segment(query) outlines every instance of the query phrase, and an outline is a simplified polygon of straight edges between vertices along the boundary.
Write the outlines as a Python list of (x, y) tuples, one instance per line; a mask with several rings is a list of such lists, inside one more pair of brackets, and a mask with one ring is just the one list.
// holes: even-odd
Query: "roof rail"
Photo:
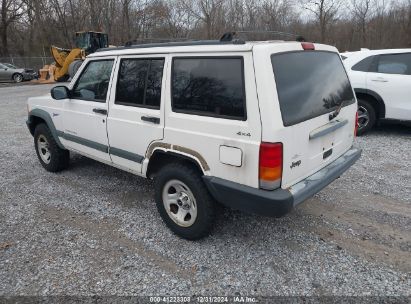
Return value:
[(240, 44), (245, 44), (244, 40), (235, 39), (233, 40), (196, 40), (192, 41), (172, 42), (157, 43), (137, 44), (131, 44), (129, 43), (124, 46), (117, 47), (113, 48), (102, 48), (97, 50), (96, 52), (116, 50), (137, 49), (149, 48), (160, 47), (169, 47), (186, 46), (190, 46), (213, 45), (217, 45)]
[(306, 40), (300, 35), (299, 35), (291, 33), (276, 31), (253, 30), (252, 30), (245, 30), (241, 31), (237, 31), (224, 33), (222, 37), (221, 36), (220, 41), (235, 41), (234, 37), (239, 35), (236, 34), (274, 34), (280, 36), (291, 38), (295, 40), (300, 42), (304, 42)]

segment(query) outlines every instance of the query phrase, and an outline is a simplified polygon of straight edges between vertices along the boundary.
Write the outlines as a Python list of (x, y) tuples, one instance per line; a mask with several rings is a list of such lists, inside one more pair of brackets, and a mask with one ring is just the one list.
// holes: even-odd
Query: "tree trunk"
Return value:
[(2, 8), (1, 12), (0, 29), (0, 39), (1, 43), (0, 48), (0, 55), (4, 57), (8, 56), (9, 54), (7, 40), (7, 30), (8, 26), (7, 19), (7, 2), (6, 0), (2, 0), (2, 4), (1, 8)]
[(4, 25), (3, 24), (0, 28), (0, 39), (1, 43), (0, 50), (0, 56), (4, 57), (8, 57), (9, 56), (8, 43), (7, 27)]

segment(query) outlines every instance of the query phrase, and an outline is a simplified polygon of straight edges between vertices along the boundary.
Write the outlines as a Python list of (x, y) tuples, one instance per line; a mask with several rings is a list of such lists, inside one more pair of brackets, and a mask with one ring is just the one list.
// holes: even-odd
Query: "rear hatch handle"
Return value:
[(310, 132), (309, 137), (310, 140), (321, 137), (330, 133), (342, 127), (348, 123), (348, 120), (346, 119), (344, 120), (334, 120)]

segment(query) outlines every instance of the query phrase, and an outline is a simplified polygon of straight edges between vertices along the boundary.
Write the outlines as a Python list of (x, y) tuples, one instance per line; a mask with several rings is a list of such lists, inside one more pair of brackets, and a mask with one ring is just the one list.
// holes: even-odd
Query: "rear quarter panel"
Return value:
[[(241, 56), (244, 60), (245, 89), (246, 99), (247, 120), (245, 121), (180, 113), (173, 112), (171, 106), (171, 94), (167, 94), (165, 102), (165, 117), (164, 142), (192, 150), (200, 154), (206, 162), (209, 168), (204, 174), (213, 176), (254, 187), (258, 187), (258, 164), (259, 146), (261, 139), (261, 125), (257, 94), (255, 85), (254, 70), (252, 57), (252, 53), (250, 52), (226, 52), (207, 54), (209, 53), (184, 53), (172, 55), (175, 57), (208, 57)], [(241, 149), (242, 153), (241, 166), (229, 165), (224, 163), (224, 159), (220, 157), (220, 146), (231, 147)], [(169, 64), (168, 77), (171, 82), (171, 74), (172, 64)]]
[(361, 52), (363, 53), (354, 54), (346, 59), (347, 60), (343, 61), (345, 67), (349, 77), (351, 84), (354, 89), (356, 88), (365, 89), (367, 88), (367, 72), (360, 71), (356, 71), (352, 70), (352, 67), (364, 59), (373, 55), (367, 53)]

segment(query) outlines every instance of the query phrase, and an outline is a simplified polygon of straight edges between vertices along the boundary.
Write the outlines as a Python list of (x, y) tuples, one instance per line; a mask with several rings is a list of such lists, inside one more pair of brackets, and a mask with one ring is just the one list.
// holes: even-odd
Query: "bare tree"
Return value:
[(324, 44), (326, 41), (327, 30), (329, 26), (336, 18), (341, 4), (341, 0), (302, 0), (303, 6), (305, 9), (313, 13), (315, 17), (319, 27), (320, 33), (320, 41)]
[[(233, 30), (254, 31), (285, 31), (303, 35), (308, 40), (325, 42), (334, 45), (342, 50), (354, 50), (364, 46), (371, 48), (411, 47), (411, 0), (392, 1), (388, 0), (350, 0), (348, 5), (342, 0), (0, 0), (0, 56), (6, 56), (11, 53), (28, 56), (48, 53), (48, 47), (52, 44), (63, 47), (73, 46), (72, 38), (75, 31), (104, 31), (108, 33), (110, 44), (119, 45), (131, 40), (160, 41), (165, 38), (174, 39), (186, 38), (201, 39), (215, 39), (224, 32)], [(273, 39), (272, 35), (265, 34), (247, 35), (243, 38), (250, 39)], [(309, 14), (302, 14), (305, 9)], [(296, 1), (301, 5), (294, 5)]]
[(364, 45), (365, 47), (367, 44), (367, 22), (369, 17), (371, 13), (371, 0), (353, 0), (352, 2), (353, 8), (353, 12), (356, 19), (360, 28), (361, 34), (361, 38)]
[(205, 38), (210, 39), (215, 38), (216, 35), (221, 33), (221, 28), (223, 24), (224, 6), (225, 0), (196, 0), (194, 1), (190, 0), (186, 0), (185, 3), (185, 7), (199, 20), (205, 28)]
[(9, 56), (8, 41), (8, 30), (10, 25), (18, 20), (25, 14), (26, 10), (26, 6), (24, 1), (8, 0), (1, 0), (0, 15), (0, 39), (1, 43), (0, 48), (0, 56)]

